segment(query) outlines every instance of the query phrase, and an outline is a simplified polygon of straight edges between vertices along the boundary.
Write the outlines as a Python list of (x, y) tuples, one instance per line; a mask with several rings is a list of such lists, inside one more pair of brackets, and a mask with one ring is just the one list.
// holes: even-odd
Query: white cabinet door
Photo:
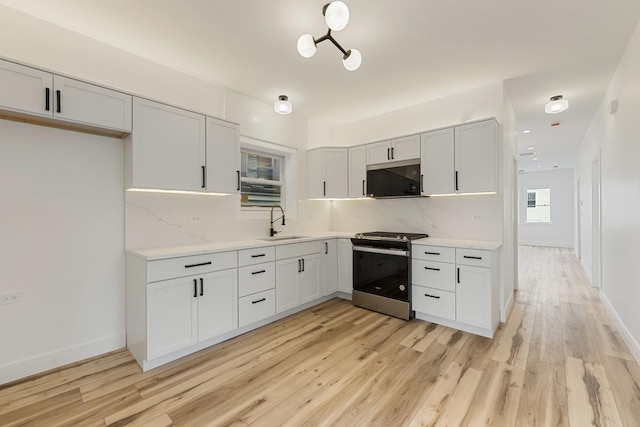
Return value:
[(349, 160), (349, 198), (366, 197), (366, 146), (351, 147), (348, 154)]
[(317, 148), (308, 152), (308, 198), (348, 198), (348, 148)]
[(329, 295), (337, 291), (338, 285), (338, 263), (337, 238), (323, 241), (322, 264), (322, 295), (324, 296)]
[(392, 161), (397, 161), (420, 158), (420, 135), (416, 134), (392, 140), (390, 157)]
[(238, 305), (237, 284), (237, 269), (234, 268), (206, 274), (198, 278), (198, 340), (203, 341), (231, 331), (238, 327), (238, 316), (237, 309)]
[(147, 361), (198, 343), (197, 291), (198, 281), (195, 276), (169, 280), (147, 285)]
[(235, 124), (212, 118), (207, 117), (206, 122), (206, 190), (210, 192), (231, 193), (237, 194), (240, 190), (240, 155), (239, 126)]
[(338, 291), (350, 294), (352, 293), (353, 285), (353, 255), (352, 242), (348, 239), (338, 239), (338, 269), (339, 273), (338, 278)]
[(497, 124), (493, 119), (481, 122), (455, 127), (455, 165), (457, 177), (456, 182), (457, 186), (456, 191), (463, 193), (492, 192), (497, 191)]
[(129, 171), (131, 178), (127, 183), (128, 187), (173, 190), (204, 191), (205, 187), (204, 177), (205, 155), (205, 116), (140, 98), (134, 98), (133, 109), (133, 133), (126, 139)]
[(383, 141), (375, 143), (366, 144), (366, 164), (369, 165), (385, 163), (391, 161), (391, 141)]
[(301, 282), (300, 285), (300, 303), (303, 304), (315, 300), (321, 296), (321, 269), (320, 254), (313, 254), (311, 255), (305, 255), (302, 259), (302, 271), (300, 275)]
[(126, 94), (79, 81), (55, 75), (54, 80), (55, 93), (53, 107), (54, 117), (60, 118), (70, 121), (100, 127), (130, 132), (132, 128), (132, 97)]
[(2, 60), (0, 60), (0, 108), (6, 110), (39, 115), (51, 117), (53, 113), (53, 75), (50, 73)]
[(443, 194), (451, 194), (455, 192), (454, 139), (454, 127), (421, 134), (421, 155), (422, 195)]
[(276, 261), (276, 313), (280, 313), (300, 305), (301, 296), (300, 291), (300, 274), (302, 269), (301, 262), (301, 258), (290, 258)]
[(491, 292), (491, 282), (490, 269), (481, 267), (463, 266), (457, 265), (456, 296), (456, 321), (482, 328), (491, 328), (491, 313), (492, 309)]

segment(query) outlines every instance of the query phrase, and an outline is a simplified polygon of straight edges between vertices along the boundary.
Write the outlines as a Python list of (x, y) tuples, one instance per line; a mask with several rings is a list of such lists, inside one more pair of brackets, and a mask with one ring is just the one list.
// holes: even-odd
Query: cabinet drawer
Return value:
[(254, 248), (250, 249), (240, 250), (238, 252), (238, 266), (246, 266), (261, 263), (263, 263), (275, 260), (275, 246), (268, 246), (266, 247)]
[(239, 268), (238, 281), (240, 297), (264, 291), (275, 287), (275, 262), (268, 262)]
[(239, 328), (269, 317), (275, 315), (275, 289), (270, 290), (243, 297), (239, 299)]
[(455, 263), (455, 248), (435, 246), (419, 245), (412, 245), (412, 257), (418, 259), (451, 263)]
[(452, 320), (455, 320), (455, 299), (456, 301), (455, 293), (421, 286), (412, 286), (412, 309), (418, 312)]
[(474, 249), (456, 249), (456, 264), (475, 266), (484, 267), (491, 267), (490, 251)]
[(237, 251), (230, 251), (228, 252), (216, 253), (149, 261), (147, 264), (147, 282), (154, 282), (162, 280), (206, 273), (209, 272), (233, 268), (237, 266)]
[(455, 265), (453, 264), (430, 261), (420, 260), (414, 259), (412, 262), (412, 280), (413, 284), (435, 288), (448, 291), (455, 292)]
[(322, 250), (322, 241), (318, 240), (317, 241), (313, 241), (301, 243), (288, 244), (280, 245), (276, 246), (276, 258), (277, 260), (296, 257), (300, 257), (311, 254), (316, 253), (320, 253)]

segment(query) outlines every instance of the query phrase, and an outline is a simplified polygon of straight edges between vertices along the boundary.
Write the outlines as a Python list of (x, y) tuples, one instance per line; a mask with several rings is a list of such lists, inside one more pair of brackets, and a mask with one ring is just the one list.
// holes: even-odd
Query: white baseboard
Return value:
[(584, 262), (584, 259), (580, 259), (580, 262), (584, 272), (590, 284), (593, 286), (592, 275), (590, 269)]
[(2, 384), (72, 363), (91, 357), (120, 349), (126, 346), (126, 334), (119, 334), (86, 343), (61, 349), (35, 357), (0, 366), (0, 384)]
[(574, 249), (574, 247), (573, 243), (569, 244), (545, 242), (534, 242), (522, 240), (519, 240), (517, 245), (532, 246), (552, 247), (563, 248)]
[(636, 362), (640, 364), (640, 347), (633, 337), (629, 332), (627, 328), (604, 293), (600, 291), (600, 298), (607, 311), (613, 320), (623, 339), (636, 361)]

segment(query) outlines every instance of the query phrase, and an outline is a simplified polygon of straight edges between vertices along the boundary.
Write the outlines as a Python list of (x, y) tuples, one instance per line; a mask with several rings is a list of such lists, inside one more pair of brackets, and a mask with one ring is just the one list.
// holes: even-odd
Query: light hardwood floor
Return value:
[(70, 426), (141, 425), (150, 426), (235, 425), (270, 426), (483, 426), (640, 426), (640, 370), (599, 300), (597, 291), (589, 286), (572, 251), (561, 249), (520, 247), (520, 289), (516, 294), (513, 312), (491, 340), (417, 320), (407, 322), (354, 307), (348, 302), (336, 299), (144, 374), (125, 349), (0, 387), (0, 425)]

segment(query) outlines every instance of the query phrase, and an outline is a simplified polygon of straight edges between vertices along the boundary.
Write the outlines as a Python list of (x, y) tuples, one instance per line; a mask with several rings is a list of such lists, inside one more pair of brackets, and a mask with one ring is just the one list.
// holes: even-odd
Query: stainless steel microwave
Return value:
[(421, 195), (421, 182), (420, 159), (409, 160), (372, 165), (367, 165), (367, 194), (373, 198), (381, 198), (417, 197)]

